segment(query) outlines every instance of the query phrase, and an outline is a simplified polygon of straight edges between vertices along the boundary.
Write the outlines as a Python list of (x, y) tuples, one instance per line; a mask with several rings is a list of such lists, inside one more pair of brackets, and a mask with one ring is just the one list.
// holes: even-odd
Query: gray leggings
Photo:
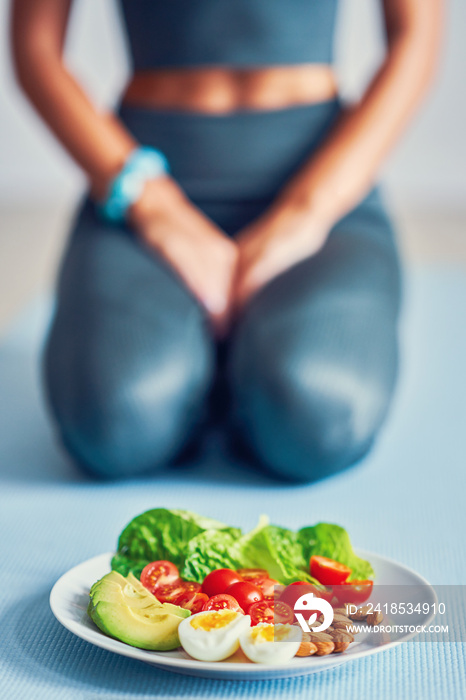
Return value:
[[(202, 308), (164, 261), (144, 248), (126, 227), (103, 223), (88, 200), (80, 210), (63, 262), (58, 285), (56, 311), (45, 352), (45, 380), (50, 407), (61, 439), (74, 459), (94, 475), (111, 478), (151, 473), (171, 462), (208, 422), (213, 393), (223, 396), (223, 422), (232, 436), (247, 447), (254, 463), (281, 478), (298, 481), (314, 481), (350, 466), (368, 451), (387, 413), (397, 373), (397, 323), (400, 301), (400, 269), (393, 230), (377, 189), (372, 191), (352, 212), (335, 225), (323, 249), (270, 282), (252, 301), (219, 351)], [(338, 115), (339, 106), (334, 102), (273, 112), (257, 112), (218, 117), (123, 108), (119, 115), (141, 143), (159, 147), (168, 155), (173, 174), (193, 201), (231, 236), (265, 209), (296, 168), (309, 157)]]

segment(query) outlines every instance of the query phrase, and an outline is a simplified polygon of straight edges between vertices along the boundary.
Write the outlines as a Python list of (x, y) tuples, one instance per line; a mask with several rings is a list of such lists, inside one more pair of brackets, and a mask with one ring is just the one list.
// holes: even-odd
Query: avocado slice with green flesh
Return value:
[(168, 603), (162, 603), (153, 595), (131, 574), (127, 577), (113, 571), (91, 586), (88, 614), (97, 626), (108, 635), (133, 646), (145, 649), (161, 651), (175, 649), (180, 645), (178, 634), (178, 626), (182, 619), (190, 615), (190, 611)]
[(91, 588), (91, 593), (96, 588), (100, 587), (101, 582), (105, 580), (106, 584), (110, 584), (111, 583), (123, 588), (129, 585), (137, 592), (143, 595), (147, 595), (149, 592), (137, 578), (131, 573), (126, 577), (115, 571), (111, 571), (111, 572), (95, 583)]
[(126, 604), (133, 608), (144, 608), (151, 605), (158, 605), (160, 608), (163, 604), (152, 594), (131, 574), (126, 578), (117, 572), (112, 571), (103, 578), (95, 583), (91, 588), (90, 594), (94, 607), (99, 601), (112, 602), (122, 604)]

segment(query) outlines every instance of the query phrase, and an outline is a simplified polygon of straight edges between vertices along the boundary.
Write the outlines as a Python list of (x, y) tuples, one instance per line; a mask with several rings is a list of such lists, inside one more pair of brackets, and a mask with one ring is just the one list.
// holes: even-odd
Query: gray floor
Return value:
[[(4, 206), (0, 208), (0, 330), (4, 329), (13, 316), (36, 294), (51, 287), (68, 228), (71, 211), (69, 204), (62, 204), (54, 206), (23, 208)], [(449, 262), (460, 264), (466, 270), (466, 211), (430, 211), (402, 210), (397, 213), (400, 235), (400, 241), (406, 261), (425, 262)]]

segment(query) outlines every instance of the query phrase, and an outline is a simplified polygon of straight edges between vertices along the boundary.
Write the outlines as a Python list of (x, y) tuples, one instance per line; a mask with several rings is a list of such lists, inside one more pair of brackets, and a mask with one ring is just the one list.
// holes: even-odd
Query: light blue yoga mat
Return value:
[(264, 682), (212, 681), (175, 675), (102, 651), (74, 637), (54, 620), (48, 606), (48, 594), (55, 580), (71, 567), (92, 556), (114, 548), (119, 531), (136, 514), (154, 506), (187, 508), (249, 529), (254, 526), (261, 511), (269, 514), (274, 522), (293, 528), (323, 520), (338, 522), (348, 529), (356, 546), (393, 558), (415, 569), (433, 583), (458, 584), (466, 582), (466, 477), (466, 276), (458, 267), (412, 269), (407, 276), (402, 330), (402, 370), (395, 402), (384, 432), (371, 455), (353, 470), (312, 486), (284, 486), (226, 462), (217, 450), (201, 465), (194, 464), (150, 481), (109, 484), (95, 483), (80, 475), (55, 445), (42, 402), (38, 374), (38, 356), (51, 305), (43, 299), (28, 308), (0, 342), (0, 557), (1, 577), (0, 614), (0, 697), (4, 700), (54, 700), (106, 698), (279, 698), (323, 700), (356, 700), (396, 698), (461, 698), (466, 686), (464, 644), (405, 643), (396, 648), (313, 676)]

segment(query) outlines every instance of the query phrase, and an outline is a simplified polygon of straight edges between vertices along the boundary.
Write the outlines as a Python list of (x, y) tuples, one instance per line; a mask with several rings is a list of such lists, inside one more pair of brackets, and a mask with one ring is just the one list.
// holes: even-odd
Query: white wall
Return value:
[[(437, 83), (422, 112), (408, 132), (385, 168), (385, 177), (390, 194), (399, 203), (425, 207), (437, 206), (466, 207), (466, 178), (464, 172), (466, 160), (466, 102), (465, 79), (466, 57), (466, 0), (450, 0), (443, 60)], [(40, 122), (17, 89), (12, 75), (7, 38), (9, 0), (0, 0), (0, 203), (44, 202), (76, 196), (84, 184), (83, 177)], [(123, 39), (118, 27), (118, 19), (113, 0), (75, 0), (74, 19), (70, 33), (67, 52), (69, 64), (98, 103), (108, 105), (114, 102), (125, 79), (127, 68)], [(342, 85), (346, 94), (356, 94), (382, 54), (376, 0), (342, 0), (338, 62)]]

